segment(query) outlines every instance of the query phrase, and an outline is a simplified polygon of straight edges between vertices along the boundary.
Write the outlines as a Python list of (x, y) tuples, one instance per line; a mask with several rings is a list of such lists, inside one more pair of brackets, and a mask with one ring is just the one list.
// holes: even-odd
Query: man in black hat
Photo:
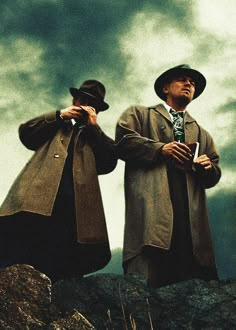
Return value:
[(108, 109), (109, 105), (104, 101), (105, 93), (105, 86), (97, 80), (87, 80), (78, 88), (70, 88), (70, 92), (73, 97), (73, 105), (61, 110), (52, 111), (31, 120), (20, 126), (19, 131), (20, 140), (28, 148), (35, 151), (34, 155), (21, 172), (15, 181), (0, 209), (0, 228), (1, 236), (0, 263), (2, 267), (17, 263), (24, 263), (29, 264), (48, 275), (53, 281), (70, 276), (81, 276), (104, 267), (110, 259), (110, 250), (102, 201), (97, 174), (105, 174), (110, 172), (115, 168), (117, 161), (114, 149), (114, 141), (105, 135), (97, 123), (97, 114)]
[(155, 83), (155, 92), (165, 102), (154, 107), (132, 106), (123, 113), (118, 121), (116, 130), (117, 150), (119, 157), (126, 162), (125, 167), (125, 190), (126, 210), (123, 261), (124, 271), (128, 273), (142, 273), (146, 276), (149, 286), (157, 287), (196, 277), (207, 279), (217, 278), (213, 247), (207, 212), (205, 189), (215, 186), (220, 178), (219, 157), (211, 137), (186, 110), (187, 105), (202, 93), (206, 85), (206, 79), (201, 73), (184, 64), (177, 66), (166, 71), (158, 77)]

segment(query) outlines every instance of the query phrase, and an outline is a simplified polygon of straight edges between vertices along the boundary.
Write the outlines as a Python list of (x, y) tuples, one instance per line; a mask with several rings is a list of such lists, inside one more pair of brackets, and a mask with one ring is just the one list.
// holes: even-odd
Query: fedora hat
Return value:
[(163, 91), (163, 88), (165, 84), (169, 82), (173, 79), (177, 77), (182, 75), (191, 77), (195, 83), (195, 92), (193, 98), (194, 99), (198, 97), (203, 91), (205, 88), (206, 84), (206, 80), (204, 76), (198, 71), (194, 69), (192, 69), (189, 65), (185, 64), (181, 64), (170, 69), (161, 74), (156, 80), (154, 86), (155, 91), (158, 96), (163, 100), (165, 101), (166, 99), (166, 95)]
[(108, 109), (109, 105), (104, 101), (105, 93), (106, 93), (105, 86), (100, 82), (96, 80), (87, 80), (83, 82), (79, 88), (75, 88), (73, 87), (69, 88), (69, 90), (72, 96), (76, 99), (81, 95), (85, 95), (92, 99), (94, 100), (92, 101), (96, 104), (98, 112), (99, 111), (104, 111)]

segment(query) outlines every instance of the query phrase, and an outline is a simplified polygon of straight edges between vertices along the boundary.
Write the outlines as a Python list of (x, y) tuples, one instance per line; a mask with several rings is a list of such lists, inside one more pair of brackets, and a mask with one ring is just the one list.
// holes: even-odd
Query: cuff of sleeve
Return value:
[(158, 143), (159, 145), (158, 149), (156, 150), (155, 157), (155, 161), (160, 162), (165, 161), (166, 159), (165, 155), (164, 157), (162, 153), (162, 148), (164, 147), (165, 143)]
[(56, 120), (60, 122), (63, 121), (63, 118), (61, 117), (60, 110), (57, 110), (56, 113)]

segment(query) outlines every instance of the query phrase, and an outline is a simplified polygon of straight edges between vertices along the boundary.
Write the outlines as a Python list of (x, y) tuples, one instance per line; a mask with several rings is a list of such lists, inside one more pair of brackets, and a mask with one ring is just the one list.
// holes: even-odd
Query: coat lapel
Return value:
[(172, 123), (171, 118), (168, 112), (164, 106), (165, 105), (160, 104), (154, 107), (156, 111), (160, 113), (164, 118), (165, 116), (165, 120), (166, 119), (171, 123)]
[[(185, 133), (185, 140), (188, 144), (189, 143), (195, 142), (199, 140), (199, 128), (197, 123), (195, 119), (190, 115), (188, 111), (187, 110), (184, 117)], [(153, 107), (149, 107), (156, 111), (170, 123), (172, 128), (172, 121), (170, 116), (163, 104), (159, 104), (159, 105)], [(170, 133), (169, 129), (167, 130), (165, 130), (166, 136), (168, 136), (171, 140), (172, 136), (172, 130)]]
[(185, 141), (188, 143), (193, 143), (199, 140), (199, 128), (197, 123), (195, 119), (186, 111), (184, 118), (185, 132)]

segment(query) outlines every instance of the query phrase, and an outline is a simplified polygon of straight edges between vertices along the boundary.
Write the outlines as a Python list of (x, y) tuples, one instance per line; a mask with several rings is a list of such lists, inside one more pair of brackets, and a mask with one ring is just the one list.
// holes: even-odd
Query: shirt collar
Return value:
[[(176, 110), (171, 107), (165, 102), (163, 105), (164, 107), (168, 112), (173, 122), (173, 117), (171, 113), (170, 114), (170, 109)], [(185, 111), (184, 109), (183, 114), (185, 114), (186, 110)]]
[(73, 128), (77, 123), (77, 127), (80, 129), (82, 129), (86, 127), (88, 125), (84, 124), (81, 124), (77, 122), (73, 117), (71, 120), (71, 124), (72, 122)]
[[(165, 108), (168, 112), (169, 113), (170, 113), (170, 109), (176, 110), (175, 109), (171, 107), (166, 103), (163, 104)], [(181, 112), (185, 113), (187, 111), (185, 110)]]

